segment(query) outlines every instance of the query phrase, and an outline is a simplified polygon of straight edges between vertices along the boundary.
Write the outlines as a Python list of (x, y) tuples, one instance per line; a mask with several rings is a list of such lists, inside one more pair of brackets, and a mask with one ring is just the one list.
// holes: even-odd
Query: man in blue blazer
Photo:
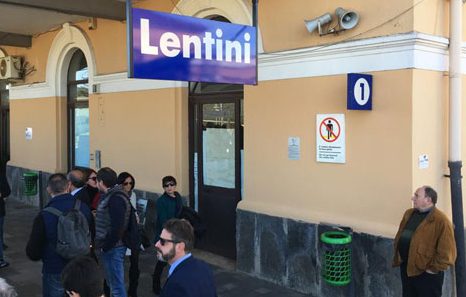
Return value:
[(164, 224), (160, 237), (155, 246), (159, 260), (166, 261), (170, 266), (168, 278), (161, 292), (160, 297), (217, 297), (216, 289), (212, 272), (209, 266), (204, 262), (198, 259), (194, 258), (191, 254), (194, 244), (194, 232), (192, 227), (188, 221), (177, 219), (171, 219)]

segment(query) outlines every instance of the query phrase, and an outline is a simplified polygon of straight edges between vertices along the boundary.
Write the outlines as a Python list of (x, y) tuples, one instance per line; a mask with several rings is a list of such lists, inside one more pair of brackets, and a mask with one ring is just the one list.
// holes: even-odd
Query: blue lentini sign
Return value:
[(164, 13), (133, 8), (133, 65), (135, 78), (209, 82), (244, 84), (257, 84), (256, 65), (256, 31), (254, 27)]

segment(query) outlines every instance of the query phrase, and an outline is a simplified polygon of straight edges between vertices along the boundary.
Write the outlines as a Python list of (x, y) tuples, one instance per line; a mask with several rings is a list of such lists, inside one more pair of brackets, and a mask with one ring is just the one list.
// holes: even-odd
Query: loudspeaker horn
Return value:
[(309, 33), (312, 33), (315, 29), (319, 27), (319, 35), (321, 32), (320, 26), (321, 26), (328, 23), (332, 21), (332, 16), (328, 13), (325, 14), (320, 16), (316, 18), (310, 20), (306, 20), (304, 21), (307, 29)]
[(338, 21), (341, 28), (346, 30), (354, 28), (357, 25), (359, 21), (359, 15), (355, 12), (346, 10), (340, 7), (335, 10), (336, 17), (337, 16), (338, 17)]

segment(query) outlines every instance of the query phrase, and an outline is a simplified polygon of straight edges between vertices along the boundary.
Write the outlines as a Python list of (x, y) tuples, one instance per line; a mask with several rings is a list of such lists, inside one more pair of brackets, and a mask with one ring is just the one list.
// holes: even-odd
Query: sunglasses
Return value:
[(165, 188), (172, 186), (173, 187), (177, 185), (174, 183), (168, 183), (162, 186)]
[(127, 186), (128, 185), (132, 185), (135, 183), (131, 182), (124, 182), (123, 185)]
[(180, 241), (176, 241), (168, 239), (165, 239), (160, 237), (159, 240), (161, 245), (164, 246), (165, 246), (166, 243), (169, 242), (176, 244), (181, 242)]
[(88, 180), (91, 180), (96, 181), (97, 179), (97, 177), (89, 177)]

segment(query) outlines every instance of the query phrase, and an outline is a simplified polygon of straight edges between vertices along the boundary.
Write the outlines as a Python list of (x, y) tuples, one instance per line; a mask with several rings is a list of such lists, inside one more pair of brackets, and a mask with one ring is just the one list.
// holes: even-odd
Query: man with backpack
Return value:
[[(105, 272), (105, 278), (110, 288), (111, 296), (114, 297), (126, 296), (124, 277), (124, 259), (127, 247), (132, 248), (132, 234), (136, 234), (137, 230), (137, 224), (128, 198), (126, 194), (122, 189), (121, 185), (117, 185), (117, 175), (115, 171), (108, 167), (104, 167), (97, 172), (97, 186), (103, 195), (97, 208), (96, 217), (96, 225), (95, 248)], [(131, 222), (136, 224), (133, 229)]]
[(61, 281), (61, 272), (70, 259), (81, 254), (89, 253), (90, 234), (89, 229), (89, 225), (91, 221), (91, 213), (88, 207), (83, 203), (78, 202), (69, 192), (69, 183), (65, 175), (60, 173), (50, 175), (47, 184), (47, 190), (52, 198), (45, 208), (41, 210), (34, 220), (31, 233), (26, 248), (26, 253), (29, 258), (34, 261), (42, 260), (43, 264), (42, 273), (43, 289), (43, 297), (60, 297), (64, 296), (64, 290)]

